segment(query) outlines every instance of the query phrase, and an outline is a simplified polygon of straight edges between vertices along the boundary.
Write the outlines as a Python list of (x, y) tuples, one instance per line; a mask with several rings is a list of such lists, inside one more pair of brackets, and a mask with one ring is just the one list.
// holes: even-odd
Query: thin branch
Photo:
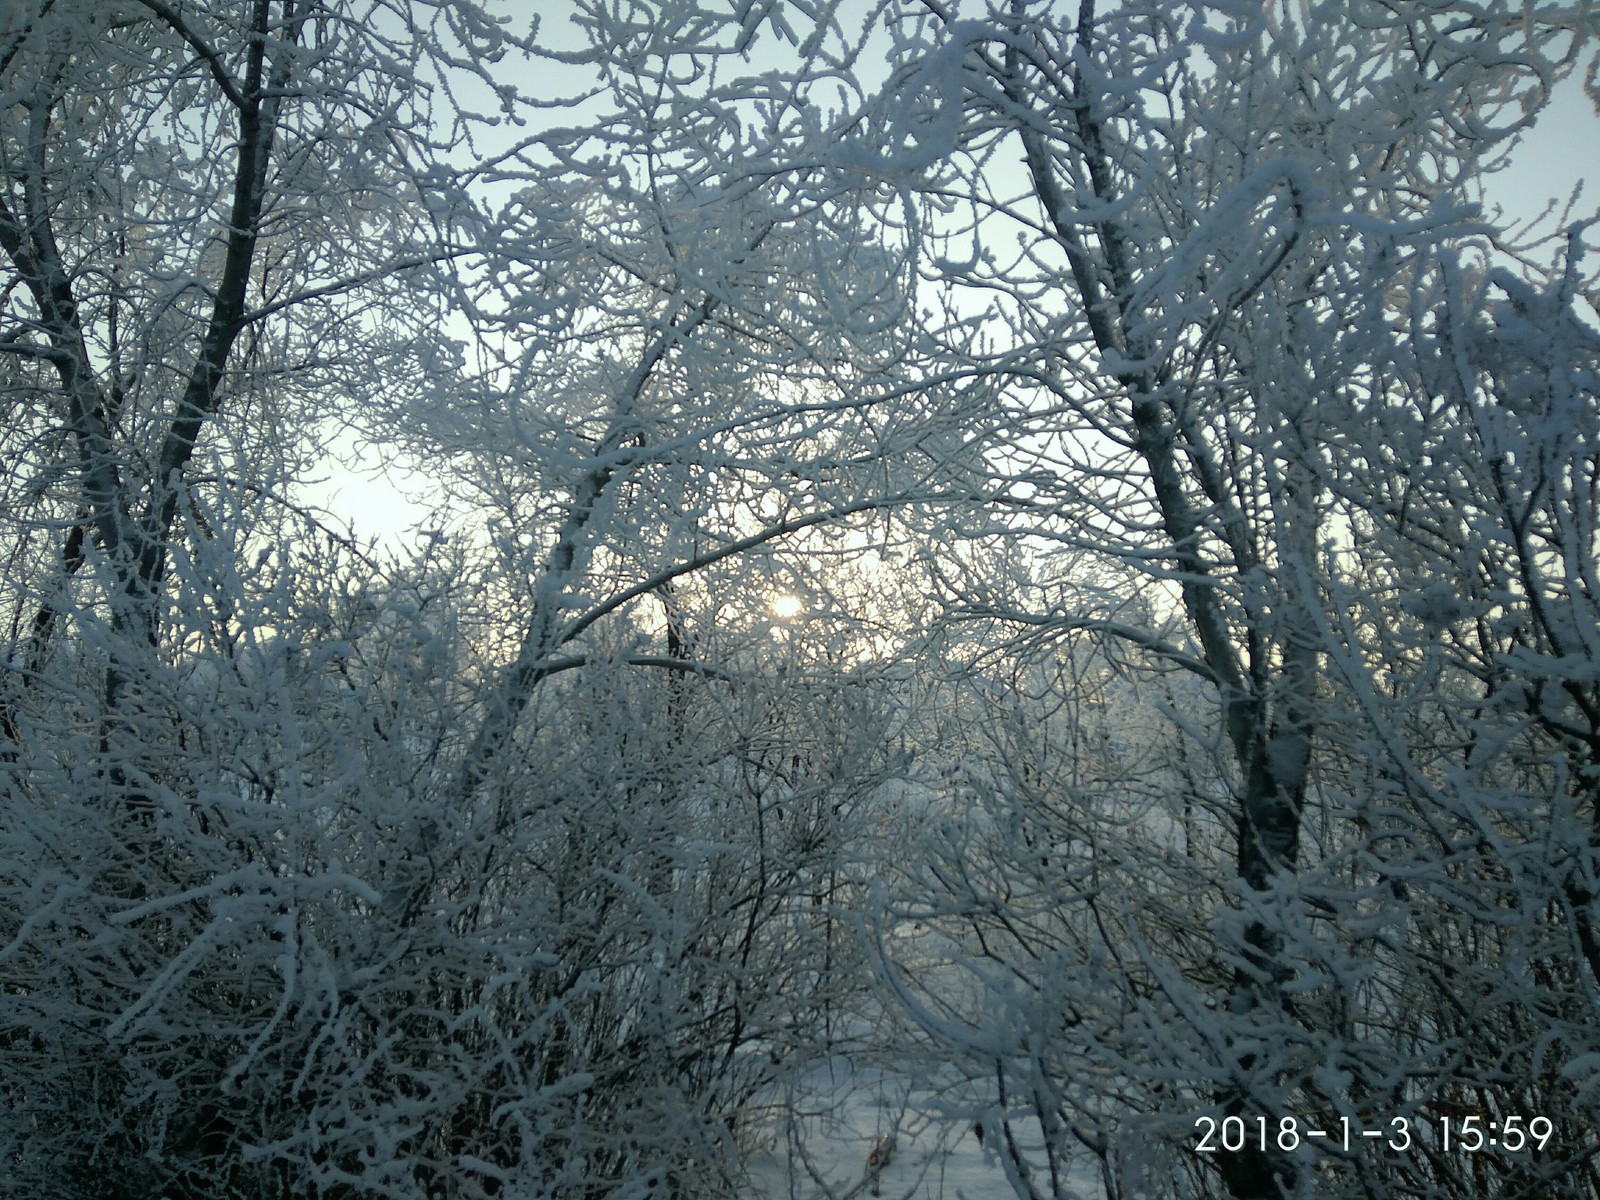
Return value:
[(389, 263), (317, 286), (300, 291), (261, 307), (244, 311), (240, 317), (241, 324), (255, 323), (295, 306), (313, 300), (345, 293), (403, 270), (454, 260), (478, 252), (463, 248), (451, 248), (432, 253), (419, 255)]
[(591, 609), (570, 626), (554, 644), (558, 646), (567, 644), (596, 622), (632, 601), (666, 584), (749, 550), (811, 527), (836, 521), (865, 512), (901, 507), (909, 503), (974, 502), (989, 499), (964, 493), (906, 494), (861, 500), (772, 525), (746, 537), (683, 561), (655, 574)]
[(1053, 614), (1038, 614), (996, 609), (980, 606), (968, 606), (958, 611), (957, 616), (993, 619), (1012, 624), (1029, 626), (1051, 632), (1083, 632), (1102, 633), (1134, 645), (1193, 673), (1214, 686), (1223, 687), (1223, 679), (1209, 664), (1150, 631), (1102, 618), (1076, 618)]
[(175, 10), (161, 0), (136, 0), (164, 22), (186, 42), (208, 66), (214, 79), (225, 96), (237, 109), (244, 110), (248, 103), (224, 65), (219, 54), (196, 32), (191, 28)]
[[(720, 668), (692, 660), (658, 655), (632, 655), (619, 660), (627, 665), (664, 669), (729, 683), (736, 683), (740, 681), (738, 677)], [(547, 662), (542, 667), (543, 676), (547, 677), (586, 666), (592, 661), (589, 656), (578, 655)]]

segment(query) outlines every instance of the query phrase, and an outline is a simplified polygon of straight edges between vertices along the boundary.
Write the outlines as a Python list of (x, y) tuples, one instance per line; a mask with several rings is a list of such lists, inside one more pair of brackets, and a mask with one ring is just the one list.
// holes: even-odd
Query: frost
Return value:
[[(1592, 223), (1574, 210), (1548, 240), (1517, 242), (1473, 207), (1482, 174), (1589, 50), (1559, 6), (1349, 3), (820, 4), (805, 0), (584, 2), (530, 34), (475, 3), (54, 4), (0, 14), (0, 461), (5, 648), (0, 697), (0, 1170), (18, 1195), (469, 1197), (620, 1199), (906, 1197), (1479, 1196), (1494, 1169), (1555, 1196), (1584, 1191), (1597, 1151), (1595, 785), (1600, 776), (1600, 337), (1593, 328)], [(1547, 1116), (1561, 1136), (1534, 1160), (1247, 1141), (1282, 1120), (1409, 1121), (1418, 1140), (1467, 1114)], [(314, 484), (375, 465), (416, 464), (427, 506), (403, 542), (375, 544), (319, 506)], [(1226, 1159), (1196, 1153), (1197, 1119), (1242, 1142)]]
[(945, 39), (936, 51), (921, 59), (889, 84), (882, 136), (871, 144), (859, 137), (840, 147), (835, 160), (846, 169), (893, 177), (915, 177), (951, 155), (959, 144), (966, 89), (966, 59), (970, 51), (993, 40), (995, 30), (980, 21), (956, 21), (945, 30)]

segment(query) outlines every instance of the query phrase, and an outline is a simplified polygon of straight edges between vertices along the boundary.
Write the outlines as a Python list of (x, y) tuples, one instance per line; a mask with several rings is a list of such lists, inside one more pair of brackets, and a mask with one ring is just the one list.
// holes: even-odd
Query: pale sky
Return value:
[[(1537, 124), (1515, 151), (1509, 168), (1486, 178), (1489, 202), (1499, 204), (1515, 219), (1535, 218), (1552, 199), (1558, 203), (1557, 215), (1578, 182), (1595, 175), (1596, 160), (1600, 155), (1600, 116), (1584, 91), (1580, 75), (1575, 73), (1557, 88), (1549, 106), (1540, 114)], [(1600, 211), (1600, 183), (1588, 182), (1574, 211), (1575, 218)]]

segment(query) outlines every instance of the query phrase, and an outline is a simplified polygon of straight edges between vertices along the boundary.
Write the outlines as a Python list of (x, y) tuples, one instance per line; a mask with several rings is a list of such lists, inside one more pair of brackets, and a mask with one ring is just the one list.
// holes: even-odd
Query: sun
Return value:
[(804, 602), (797, 596), (785, 593), (781, 593), (774, 596), (769, 603), (770, 610), (775, 617), (785, 620), (798, 616), (804, 610)]

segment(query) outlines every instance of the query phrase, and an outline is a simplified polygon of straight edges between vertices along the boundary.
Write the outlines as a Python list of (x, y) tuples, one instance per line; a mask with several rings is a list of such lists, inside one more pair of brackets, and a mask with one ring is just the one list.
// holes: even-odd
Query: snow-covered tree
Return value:
[[(0, 15), (0, 358), (8, 652), (0, 696), (0, 1176), (21, 1193), (91, 1197), (690, 1197), (750, 1193), (757, 1142), (788, 1148), (791, 1194), (893, 1186), (881, 1171), (840, 1186), (817, 1135), (819, 1064), (886, 1064), (1020, 1196), (1593, 1196), (1600, 980), (1594, 492), (1597, 346), (1582, 221), (1541, 268), (1486, 221), (1474, 194), (1584, 50), (1587, 9), (1438, 0), (847, 4), (585, 1), (525, 32), (493, 5), (383, 0), (40, 0)], [(304, 501), (340, 433), (427, 466), (441, 518), (409, 558), (361, 546)]]
[[(1596, 547), (1581, 529), (1587, 449), (1527, 441), (1591, 424), (1594, 337), (1569, 308), (1582, 290), (1575, 250), (1564, 289), (1482, 277), (1494, 255), (1474, 189), (1574, 61), (1588, 31), (1582, 11), (1411, 3), (1213, 5), (1086, 2), (1074, 7), (920, 5), (892, 14), (893, 72), (832, 161), (892, 197), (883, 219), (922, 231), (924, 294), (949, 362), (1005, 382), (986, 439), (1005, 503), (968, 531), (1033, 546), (1022, 580), (950, 557), (949, 614), (1053, 682), (988, 681), (1014, 694), (1013, 733), (967, 755), (975, 817), (937, 833), (904, 892), (904, 912), (934, 914), (954, 941), (919, 997), (913, 961), (885, 967), (908, 1011), (985, 1088), (971, 1102), (984, 1121), (1026, 1116), (1029, 1136), (1004, 1142), (1019, 1195), (1072, 1194), (1091, 1177), (1110, 1195), (1177, 1194), (1183, 1187), (1247, 1198), (1321, 1194), (1524, 1195), (1593, 1186), (1594, 1144), (1582, 1118), (1595, 1043), (1592, 832), (1585, 731), (1583, 584)], [(1484, 1122), (1543, 1114), (1556, 1132), (1541, 1156), (1502, 1149), (1493, 1162), (1442, 1152), (1443, 1121), (1473, 1111)], [(1250, 1131), (1224, 1151), (1197, 1156), (1197, 1117)], [(1384, 1135), (1346, 1147), (1303, 1132), (1344, 1121)], [(1455, 629), (1470, 667), (1445, 673), (1435, 638)], [(1113, 703), (1140, 716), (1104, 717), (1105, 673), (1126, 679)], [(1411, 1151), (1383, 1149), (1398, 1119), (1414, 1130)], [(1416, 849), (1404, 884), (1387, 865), (1401, 844)], [(1050, 660), (1103, 664), (1085, 676), (1051, 672)], [(1506, 823), (1532, 793), (1533, 828)], [(1458, 705), (1476, 687), (1470, 733)], [(1089, 750), (1120, 740), (1142, 754)], [(1166, 734), (1135, 732), (1162, 713)]]
[[(10, 9), (2, 32), (4, 351), (11, 526), (0, 893), (5, 1115), (0, 1162), (19, 1187), (81, 1195), (725, 1195), (736, 1188), (751, 1115), (847, 1022), (860, 954), (839, 923), (864, 799), (886, 770), (881, 706), (842, 671), (849, 614), (818, 612), (784, 637), (765, 616), (777, 591), (829, 594), (822, 570), (864, 517), (949, 484), (921, 441), (949, 440), (954, 414), (941, 394), (912, 388), (892, 336), (909, 281), (900, 259), (865, 241), (856, 209), (762, 159), (817, 133), (775, 81), (722, 83), (715, 69), (756, 27), (685, 7), (648, 23), (585, 9), (586, 49), (540, 52), (539, 64), (597, 80), (573, 129), (556, 128), (505, 76), (537, 48), (477, 6), (276, 4), (52, 4)], [(456, 515), (414, 562), (382, 562), (318, 520), (294, 490), (340, 426), (427, 454)], [(542, 129), (521, 143), (507, 133), (537, 115)]]

